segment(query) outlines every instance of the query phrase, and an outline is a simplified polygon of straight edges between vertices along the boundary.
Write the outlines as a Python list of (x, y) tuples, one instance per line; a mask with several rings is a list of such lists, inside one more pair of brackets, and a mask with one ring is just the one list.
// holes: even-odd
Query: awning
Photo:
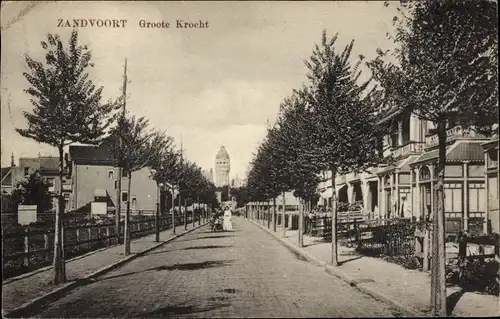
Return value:
[(321, 197), (327, 199), (332, 197), (333, 195), (333, 189), (331, 188), (327, 188), (321, 195)]
[(336, 185), (336, 189), (337, 195), (341, 189), (348, 186), (346, 185), (348, 184), (342, 184), (340, 185)]
[(95, 189), (94, 192), (94, 197), (107, 197), (108, 195), (107, 196), (107, 191), (104, 189)]
[[(481, 145), (481, 141), (461, 141), (452, 145), (448, 146), (446, 152), (446, 163), (461, 163), (466, 161), (473, 162), (484, 162), (484, 157)], [(421, 155), (418, 159), (411, 163), (411, 166), (415, 166), (418, 164), (422, 164), (426, 162), (432, 162), (437, 161), (439, 154), (439, 149), (434, 149)]]

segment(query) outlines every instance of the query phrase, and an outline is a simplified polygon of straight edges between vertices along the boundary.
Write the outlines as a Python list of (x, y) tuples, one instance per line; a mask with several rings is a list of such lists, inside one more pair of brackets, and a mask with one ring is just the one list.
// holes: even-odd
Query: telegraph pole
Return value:
[(183, 177), (182, 173), (183, 173), (184, 166), (183, 168), (183, 146), (182, 133), (181, 136), (181, 166), (180, 171), (181, 177), (179, 181), (179, 209), (181, 213), (183, 205), (185, 209), (184, 212), (184, 226), (186, 231), (187, 229), (187, 211), (185, 207), (185, 199), (184, 202), (184, 206), (182, 203), (181, 186), (181, 182)]
[[(120, 235), (121, 229), (120, 225), (121, 213), (121, 201), (122, 179), (122, 168), (120, 167), (121, 163), (118, 163), (117, 177), (116, 202), (116, 227), (117, 243), (120, 244)], [(122, 97), (123, 100), (122, 117), (125, 117), (126, 109), (126, 100), (127, 78), (127, 59), (125, 59), (124, 72), (123, 78)], [(120, 136), (119, 138), (120, 150), (122, 146), (122, 141)]]

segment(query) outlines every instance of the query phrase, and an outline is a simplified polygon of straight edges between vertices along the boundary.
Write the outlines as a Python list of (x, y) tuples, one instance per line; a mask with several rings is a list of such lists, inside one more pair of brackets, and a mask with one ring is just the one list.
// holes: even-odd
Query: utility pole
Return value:
[(283, 226), (282, 232), (282, 237), (285, 238), (286, 238), (286, 205), (285, 192), (283, 192), (283, 206), (282, 223), (282, 228)]
[(184, 206), (184, 216), (183, 214), (184, 220), (184, 226), (186, 231), (187, 229), (187, 211), (185, 205), (185, 199), (184, 201), (184, 205), (182, 203), (182, 196), (181, 183), (183, 176), (183, 168), (184, 170), (183, 163), (183, 146), (182, 133), (181, 135), (181, 166), (179, 184), (179, 209), (181, 213), (182, 211), (182, 207)]
[(175, 189), (173, 183), (172, 184), (171, 188), (172, 192), (172, 224), (173, 234), (176, 234), (176, 228), (175, 211), (175, 207), (174, 203), (175, 199)]
[[(122, 167), (120, 167), (121, 163), (118, 163), (117, 177), (116, 194), (116, 213), (115, 217), (116, 219), (116, 228), (117, 244), (121, 243), (120, 242), (121, 224), (120, 226), (121, 212), (121, 201), (122, 179)], [(125, 59), (124, 72), (123, 78), (122, 97), (123, 100), (122, 117), (125, 117), (126, 109), (126, 101), (127, 77), (127, 59)], [(122, 149), (122, 141), (120, 135), (119, 137), (120, 149)]]

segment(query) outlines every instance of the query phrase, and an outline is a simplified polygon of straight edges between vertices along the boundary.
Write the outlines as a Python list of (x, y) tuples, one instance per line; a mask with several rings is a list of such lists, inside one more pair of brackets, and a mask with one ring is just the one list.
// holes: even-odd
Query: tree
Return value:
[[(309, 71), (308, 76), (310, 83), (308, 89), (304, 91), (307, 102), (311, 107), (311, 114), (314, 124), (311, 141), (313, 151), (321, 161), (317, 168), (321, 170), (330, 170), (332, 174), (332, 187), (335, 187), (335, 177), (339, 174), (362, 170), (378, 162), (376, 146), (378, 133), (376, 124), (375, 111), (365, 100), (369, 100), (372, 91), (367, 92), (368, 81), (360, 85), (356, 84), (362, 72), (357, 70), (361, 60), (353, 68), (349, 61), (354, 41), (347, 45), (341, 53), (336, 52), (335, 45), (338, 33), (329, 40), (324, 30), (320, 46), (316, 45), (312, 55), (306, 65)], [(333, 191), (332, 206), (332, 265), (338, 266), (337, 252), (336, 212), (337, 196)]]
[(174, 139), (161, 132), (155, 132), (155, 133), (151, 141), (152, 150), (153, 154), (149, 162), (149, 166), (153, 180), (156, 182), (158, 191), (157, 194), (157, 207), (155, 217), (155, 238), (156, 242), (159, 242), (159, 227), (160, 201), (162, 184), (167, 187), (173, 183), (178, 165), (179, 157), (179, 153), (175, 151)]
[[(180, 188), (181, 188), (186, 202), (187, 200), (190, 203), (199, 196), (204, 178), (200, 167), (199, 167), (193, 162), (185, 161), (181, 167), (182, 177), (180, 181)], [(187, 229), (187, 209), (184, 217), (185, 225), (185, 229)], [(193, 210), (193, 224), (194, 222), (194, 208)]]
[(46, 213), (52, 209), (52, 202), (51, 195), (49, 191), (50, 184), (42, 177), (38, 171), (32, 173), (28, 178), (18, 183), (18, 187), (13, 191), (11, 199), (15, 205), (37, 205), (37, 213)]
[[(285, 191), (287, 186), (284, 163), (278, 155), (277, 151), (273, 146), (273, 140), (274, 134), (279, 130), (278, 126), (274, 128), (269, 128), (266, 139), (264, 141), (259, 147), (257, 153), (252, 161), (250, 170), (248, 176), (248, 187), (253, 190), (249, 193), (251, 200), (259, 202), (266, 201), (273, 199), (273, 211), (272, 216), (273, 230), (276, 231), (276, 197), (281, 193)], [(285, 235), (285, 229), (283, 226), (283, 235)], [(285, 212), (283, 212), (283, 217), (284, 219)], [(259, 217), (260, 215), (260, 207), (259, 209)]]
[(62, 185), (64, 165), (63, 157), (64, 147), (75, 142), (87, 144), (96, 144), (100, 142), (107, 128), (115, 118), (110, 116), (115, 108), (115, 103), (101, 104), (101, 97), (102, 87), (97, 89), (88, 77), (87, 68), (94, 66), (91, 62), (91, 53), (87, 46), (78, 45), (78, 34), (75, 29), (72, 33), (66, 48), (58, 35), (49, 34), (46, 41), (40, 43), (45, 52), (44, 62), (38, 61), (28, 55), (24, 56), (29, 71), (22, 73), (31, 86), (24, 91), (31, 97), (30, 101), (34, 108), (32, 112), (24, 112), (24, 116), (28, 122), (28, 127), (24, 129), (15, 129), (20, 135), (57, 148), (59, 155), (59, 181), (58, 208), (56, 212), (53, 268), (54, 276), (53, 283), (58, 284), (66, 281), (64, 254), (62, 243), (62, 224), (60, 215), (64, 210), (64, 200), (62, 192)]
[[(112, 129), (111, 134), (113, 141), (110, 148), (111, 157), (113, 158), (117, 166), (121, 168), (128, 178), (128, 193), (126, 204), (124, 235), (124, 243), (125, 249), (124, 253), (126, 256), (130, 254), (130, 231), (129, 227), (130, 205), (130, 198), (132, 178), (132, 173), (148, 166), (155, 156), (155, 147), (151, 142), (155, 134), (149, 131), (149, 121), (142, 117), (137, 119), (133, 116), (129, 116), (125, 114), (118, 118), (117, 126)], [(121, 200), (119, 197), (117, 200)]]
[[(437, 258), (433, 258), (433, 278), (437, 278), (431, 287), (432, 301), (432, 308), (435, 315), (447, 316), (446, 307), (444, 219), (444, 178), (446, 158), (446, 130), (456, 125), (489, 134), (494, 123), (498, 123), (498, 89), (497, 76), (498, 36), (497, 3), (490, 1), (461, 1), (455, 0), (427, 1), (401, 3), (400, 16), (395, 17), (396, 33), (392, 40), (398, 45), (398, 49), (391, 51), (378, 50), (378, 57), (368, 64), (375, 78), (380, 84), (385, 94), (385, 102), (412, 112), (420, 119), (433, 122), (439, 143), (439, 155), (435, 170), (437, 178), (436, 193), (436, 208), (433, 219), (437, 246)], [(398, 64), (385, 61), (387, 56), (394, 57)]]
[(311, 109), (305, 98), (307, 95), (307, 89), (303, 87), (300, 91), (295, 91), (291, 97), (285, 99), (281, 106), (279, 119), (280, 127), (274, 148), (278, 149), (280, 156), (285, 163), (287, 184), (294, 190), (294, 195), (300, 199), (299, 212), (299, 247), (303, 246), (302, 231), (303, 211), (304, 201), (312, 198), (316, 193), (316, 189), (319, 182), (319, 178), (317, 174), (317, 167), (320, 166), (321, 160), (315, 150), (310, 147), (314, 145), (314, 135), (310, 128), (314, 128), (314, 123), (312, 122)]

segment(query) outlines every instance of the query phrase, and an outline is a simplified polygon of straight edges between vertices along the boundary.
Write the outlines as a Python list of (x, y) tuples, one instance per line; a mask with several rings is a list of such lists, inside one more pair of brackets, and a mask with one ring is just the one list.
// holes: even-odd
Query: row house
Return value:
[[(330, 206), (333, 190), (337, 195), (339, 201), (352, 204), (356, 202), (362, 203), (363, 210), (375, 218), (385, 218), (402, 217), (420, 220), (430, 215), (434, 208), (436, 200), (433, 196), (437, 181), (436, 166), (438, 155), (438, 142), (437, 135), (431, 133), (434, 127), (430, 122), (421, 120), (413, 114), (392, 109), (379, 124), (387, 126), (389, 133), (383, 137), (379, 151), (388, 163), (371, 168), (366, 172), (337, 176), (334, 187), (331, 183), (329, 171), (323, 174), (324, 180), (319, 186), (322, 199), (319, 204)], [(491, 143), (489, 139), (457, 126), (447, 129), (446, 162), (444, 191), (445, 203), (446, 229), (450, 232), (465, 230), (475, 233), (490, 233), (499, 227), (491, 227), (498, 219), (498, 187), (490, 186), (487, 192), (487, 185), (495, 184), (494, 173), (495, 168), (491, 167), (489, 175), (485, 168), (485, 154), (494, 154), (495, 143)], [(488, 212), (487, 194), (492, 207)], [(490, 146), (490, 151), (485, 150)]]
[(485, 179), (484, 183), (486, 191), (487, 197), (485, 213), (487, 219), (491, 221), (491, 231), (494, 233), (500, 234), (500, 221), (499, 202), (500, 180), (500, 169), (498, 164), (499, 154), (499, 138), (497, 136), (486, 143), (482, 144), (484, 150), (485, 172)]
[[(60, 179), (59, 174), (59, 158), (57, 157), (46, 156), (30, 157), (23, 157), (19, 158), (19, 164), (15, 166), (13, 155), (11, 161), (11, 167), (7, 168), (2, 168), (2, 194), (11, 194), (13, 190), (17, 187), (18, 183), (26, 179), (37, 170), (49, 184), (49, 191), (53, 197), (53, 206), (55, 210), (57, 207), (57, 196), (59, 193), (59, 183)], [(70, 172), (65, 168), (63, 172), (63, 181), (62, 179), (63, 194), (65, 201), (65, 209), (69, 209), (72, 189), (71, 188), (71, 179)]]
[(72, 210), (81, 210), (90, 211), (92, 202), (106, 202), (107, 211), (102, 213), (115, 213), (118, 201), (121, 201), (121, 214), (125, 213), (127, 200), (131, 201), (130, 202), (132, 214), (138, 214), (151, 215), (155, 213), (158, 195), (162, 200), (160, 201), (162, 212), (165, 208), (165, 204), (167, 192), (162, 190), (159, 195), (156, 183), (151, 177), (151, 173), (149, 168), (144, 168), (138, 171), (132, 172), (132, 179), (130, 195), (127, 190), (128, 184), (128, 176), (124, 173), (121, 180), (122, 189), (121, 194), (117, 194), (118, 184), (118, 168), (114, 167), (112, 159), (110, 156), (110, 146), (113, 140), (109, 137), (98, 146), (70, 146), (69, 153), (72, 169), (72, 187), (73, 191), (72, 195), (71, 206)]

